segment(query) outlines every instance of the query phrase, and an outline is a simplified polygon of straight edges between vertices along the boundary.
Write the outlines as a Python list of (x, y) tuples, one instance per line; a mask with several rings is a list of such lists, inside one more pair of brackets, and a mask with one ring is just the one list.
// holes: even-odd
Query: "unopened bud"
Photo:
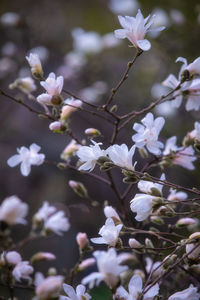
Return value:
[(48, 269), (47, 275), (50, 276), (56, 276), (57, 275), (57, 271), (56, 268), (52, 267)]
[(135, 239), (134, 238), (130, 238), (128, 242), (130, 247), (132, 248), (136, 248), (140, 249), (143, 248), (143, 245)]
[(36, 54), (30, 53), (30, 55), (28, 56), (26, 56), (26, 58), (31, 68), (32, 75), (37, 79), (42, 80), (43, 78), (43, 72), (41, 62), (38, 55)]
[(96, 137), (101, 135), (101, 133), (98, 129), (92, 128), (88, 128), (85, 130), (85, 134), (89, 136), (91, 138)]
[(118, 107), (117, 106), (116, 104), (112, 106), (110, 110), (111, 114), (112, 113), (116, 112)]
[(182, 218), (178, 220), (176, 224), (176, 227), (183, 227), (191, 225), (196, 225), (197, 223), (198, 222), (194, 219), (190, 218)]
[(75, 181), (71, 180), (69, 182), (69, 186), (72, 188), (75, 193), (81, 197), (86, 198), (88, 198), (88, 194), (87, 190), (84, 185), (80, 182)]
[(60, 120), (64, 121), (68, 121), (67, 120), (72, 113), (76, 111), (76, 110), (82, 106), (82, 101), (80, 100), (70, 100), (69, 103), (63, 106), (61, 111)]
[(154, 246), (152, 242), (149, 238), (146, 238), (145, 240), (145, 244), (147, 248), (152, 248), (153, 250)]
[(139, 151), (140, 156), (145, 159), (148, 158), (149, 155), (148, 154), (147, 150), (144, 148), (140, 148)]
[(78, 244), (80, 249), (83, 250), (88, 247), (89, 243), (88, 238), (86, 233), (83, 233), (79, 232), (76, 237), (77, 244)]
[(0, 261), (0, 265), (10, 264), (12, 265), (16, 265), (22, 261), (21, 255), (18, 252), (14, 251), (10, 251), (8, 252), (4, 252), (1, 254)]
[(47, 252), (39, 252), (37, 253), (32, 256), (30, 261), (31, 263), (32, 264), (39, 261), (48, 261), (56, 259), (56, 256), (54, 254)]
[(169, 256), (171, 255), (166, 256), (164, 260), (165, 261), (162, 267), (164, 268), (162, 269), (166, 269), (176, 261), (177, 257), (177, 255), (173, 254), (174, 255)]
[(77, 142), (74, 140), (72, 140), (65, 148), (61, 154), (61, 157), (62, 159), (67, 161), (70, 158), (77, 152), (80, 147), (79, 143), (78, 145)]
[(161, 217), (157, 216), (151, 216), (150, 218), (151, 222), (159, 225), (163, 225), (164, 223), (164, 221)]
[(62, 125), (62, 123), (58, 121), (56, 121), (51, 123), (50, 122), (49, 128), (50, 130), (58, 133), (62, 132), (66, 130), (66, 127)]
[(162, 197), (162, 192), (158, 189), (154, 187), (153, 187), (150, 189), (151, 195), (158, 197)]
[(200, 238), (200, 232), (196, 232), (192, 234), (189, 236), (190, 241), (191, 240), (194, 240), (192, 239), (199, 240)]
[(81, 271), (82, 271), (95, 264), (96, 260), (93, 258), (89, 258), (84, 260), (79, 264), (78, 268), (80, 272)]

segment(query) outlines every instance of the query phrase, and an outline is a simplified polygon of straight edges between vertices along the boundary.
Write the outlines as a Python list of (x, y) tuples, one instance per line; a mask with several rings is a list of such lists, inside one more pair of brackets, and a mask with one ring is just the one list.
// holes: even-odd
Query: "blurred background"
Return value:
[[(128, 81), (124, 84), (114, 99), (119, 106), (118, 113), (124, 113), (145, 107), (163, 93), (160, 83), (171, 73), (177, 75), (181, 65), (175, 62), (176, 58), (180, 56), (186, 57), (190, 63), (200, 55), (200, 5), (199, 0), (169, 0), (155, 1), (141, 0), (137, 2), (133, 0), (110, 1), (106, 0), (39, 0), (0, 0), (0, 85), (1, 89), (24, 100), (31, 105), (38, 108), (36, 103), (18, 90), (9, 90), (8, 86), (18, 78), (31, 76), (25, 56), (31, 52), (38, 53), (41, 59), (46, 78), (51, 71), (64, 76), (66, 88), (86, 100), (96, 104), (104, 103), (108, 96), (111, 88), (117, 83), (129, 60), (133, 58), (136, 49), (128, 46), (129, 42), (125, 40), (116, 40), (112, 34), (114, 30), (121, 28), (116, 15), (135, 15), (139, 6), (144, 16), (154, 12), (157, 16), (155, 26), (166, 26), (165, 30), (158, 36), (148, 36), (152, 44), (151, 50), (141, 56), (137, 61), (130, 73)], [(6, 162), (9, 157), (15, 154), (17, 147), (28, 146), (34, 142), (41, 146), (41, 152), (46, 154), (46, 158), (50, 161), (60, 161), (60, 154), (70, 141), (69, 137), (65, 135), (52, 133), (48, 128), (49, 122), (38, 117), (2, 96), (0, 96), (0, 155), (1, 159), (0, 172), (0, 203), (7, 196), (16, 195), (30, 205), (29, 221), (44, 201), (48, 201), (61, 209), (65, 210), (70, 220), (71, 228), (62, 238), (56, 236), (51, 238), (34, 241), (22, 248), (21, 253), (24, 260), (29, 259), (37, 250), (53, 252), (60, 257), (54, 263), (40, 263), (39, 268), (46, 272), (49, 266), (55, 266), (60, 274), (64, 268), (68, 271), (76, 262), (78, 255), (78, 250), (75, 240), (76, 232), (88, 232), (89, 237), (97, 237), (98, 229), (104, 224), (104, 217), (102, 208), (104, 201), (108, 200), (111, 205), (118, 207), (117, 199), (113, 193), (105, 186), (100, 185), (95, 179), (80, 175), (70, 170), (62, 171), (52, 166), (33, 167), (30, 175), (26, 178), (21, 175), (18, 167), (11, 169)], [(192, 130), (194, 121), (199, 119), (199, 112), (186, 112), (183, 104), (179, 110), (172, 109), (168, 104), (157, 109), (153, 112), (158, 115), (163, 115), (166, 119), (166, 124), (162, 133), (162, 141), (173, 135), (178, 135), (180, 144), (185, 133)], [(83, 112), (75, 112), (70, 123), (71, 128), (79, 138), (87, 138), (84, 134), (84, 130), (89, 127), (94, 127), (100, 130), (106, 139), (110, 138), (111, 132), (110, 125)], [(168, 170), (168, 179), (182, 185), (200, 187), (197, 172), (190, 172), (179, 167)], [(70, 179), (82, 181), (88, 189), (90, 197), (101, 204), (96, 208), (92, 207), (87, 201), (76, 196), (67, 184)], [(117, 142), (132, 145), (131, 137), (133, 133), (131, 123), (129, 127), (119, 135)], [(16, 241), (27, 235), (30, 227), (15, 226), (13, 230), (13, 236)], [(120, 190), (124, 191), (125, 185), (121, 183), (121, 174), (116, 171), (115, 180)], [(133, 189), (126, 199), (127, 207), (136, 190)], [(35, 97), (43, 91), (37, 82), (37, 90), (32, 93)], [(105, 299), (104, 295), (94, 296), (94, 299)], [(21, 295), (19, 299), (30, 299), (25, 297)]]

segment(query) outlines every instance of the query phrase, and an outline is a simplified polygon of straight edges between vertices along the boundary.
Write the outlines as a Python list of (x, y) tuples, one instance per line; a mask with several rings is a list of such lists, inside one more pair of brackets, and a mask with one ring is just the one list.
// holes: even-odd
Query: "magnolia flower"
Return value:
[(16, 265), (22, 261), (22, 257), (21, 256), (18, 252), (14, 251), (9, 251), (7, 252), (3, 252), (1, 255), (0, 260), (0, 264), (4, 264), (3, 265), (7, 264), (7, 263), (12, 265)]
[(193, 79), (189, 86), (188, 85), (182, 88), (183, 92), (184, 93), (185, 93), (187, 100), (186, 105), (185, 107), (187, 111), (189, 111), (193, 110), (198, 111), (200, 108), (200, 79)]
[(78, 268), (81, 272), (82, 271), (95, 264), (95, 259), (93, 258), (89, 258), (84, 260), (79, 264)]
[(177, 137), (175, 136), (173, 136), (168, 139), (167, 140), (165, 146), (165, 148), (163, 152), (163, 156), (164, 155), (168, 156), (167, 155), (171, 154), (171, 152), (176, 152), (182, 149), (182, 148), (177, 146), (176, 144), (177, 142)]
[(195, 287), (191, 284), (188, 288), (179, 292), (177, 292), (169, 297), (168, 300), (199, 300), (200, 298), (200, 294), (198, 293), (197, 292), (197, 288)]
[(131, 203), (130, 208), (131, 208), (132, 212), (136, 212), (137, 214), (135, 218), (138, 221), (142, 221), (148, 218), (152, 210), (153, 204), (153, 200), (155, 197), (150, 195), (144, 194), (136, 194), (134, 198), (132, 199), (130, 203)]
[(61, 158), (64, 160), (68, 161), (78, 150), (80, 147), (80, 146), (75, 140), (71, 140), (71, 141), (65, 148), (61, 154)]
[(33, 53), (32, 54), (31, 52), (29, 56), (26, 56), (26, 58), (31, 68), (31, 71), (34, 77), (35, 76), (37, 78), (42, 78), (43, 76), (43, 72), (41, 62), (38, 55)]
[(65, 292), (68, 296), (69, 297), (63, 297), (63, 300), (84, 300), (82, 299), (87, 300), (91, 299), (91, 297), (87, 292), (86, 294), (86, 289), (84, 285), (81, 285), (81, 284), (76, 287), (76, 292), (73, 287), (67, 284), (63, 284), (63, 288)]
[(149, 22), (150, 15), (146, 18), (144, 18), (140, 10), (140, 8), (135, 18), (134, 17), (124, 16), (126, 17), (119, 16), (118, 18), (120, 23), (123, 28), (124, 29), (115, 30), (115, 36), (120, 39), (122, 39), (126, 38), (132, 43), (135, 48), (139, 48), (143, 50), (144, 51), (148, 51), (151, 47), (151, 45), (149, 41), (145, 39), (144, 38), (147, 32), (152, 31), (161, 31), (165, 29), (165, 27), (164, 26), (152, 29), (149, 29), (153, 23), (154, 21), (155, 16), (154, 14)]
[(36, 90), (36, 86), (33, 79), (30, 77), (23, 77), (25, 78), (20, 78), (16, 79), (13, 83), (9, 85), (9, 88), (12, 89), (16, 88), (20, 90), (24, 93), (26, 94), (30, 94), (32, 92)]
[(9, 158), (7, 162), (10, 167), (14, 167), (18, 165), (19, 164), (21, 164), (20, 167), (21, 174), (24, 176), (28, 176), (31, 170), (31, 165), (40, 165), (44, 162), (45, 156), (44, 154), (38, 154), (39, 150), (40, 152), (41, 147), (34, 143), (31, 145), (30, 145), (29, 149), (23, 146), (21, 148), (17, 148), (17, 152), (19, 153)]
[(83, 54), (96, 54), (100, 52), (103, 48), (103, 44), (101, 36), (96, 32), (91, 31), (89, 32), (84, 31), (82, 28), (76, 28), (72, 30), (73, 44), (73, 46), (76, 52), (79, 52)]
[(48, 233), (48, 231), (53, 232), (56, 234), (61, 235), (62, 235), (62, 231), (64, 232), (69, 230), (70, 226), (68, 219), (65, 215), (64, 211), (59, 211), (57, 212), (46, 219), (44, 223), (44, 228)]
[(144, 124), (143, 125), (136, 123), (134, 124), (133, 129), (137, 132), (136, 134), (132, 136), (132, 139), (135, 143), (136, 147), (141, 148), (145, 147), (146, 146), (149, 151), (150, 152), (156, 155), (158, 155), (161, 153), (160, 148), (163, 148), (163, 143), (159, 142), (158, 139), (159, 134), (164, 125), (165, 121), (163, 117), (159, 117), (154, 120), (153, 114), (151, 113), (147, 113), (147, 115), (140, 122)]
[[(140, 191), (154, 196), (162, 195), (162, 191), (163, 185), (161, 184), (155, 183), (148, 181), (144, 180), (140, 180), (138, 183), (138, 187)], [(165, 180), (165, 174), (162, 174), (160, 178), (161, 180)]]
[(187, 193), (180, 191), (178, 192), (174, 189), (170, 189), (170, 193), (167, 198), (168, 201), (177, 201), (186, 200), (187, 198)]
[(13, 196), (6, 198), (2, 203), (0, 207), (0, 219), (1, 221), (5, 221), (8, 225), (13, 225), (18, 223), (21, 224), (26, 224), (26, 220), (24, 219), (27, 215), (28, 211), (28, 206), (27, 204), (22, 202), (17, 196)]
[(56, 212), (56, 207), (52, 206), (49, 206), (49, 203), (46, 201), (45, 201), (42, 206), (34, 216), (34, 220), (37, 222), (41, 222), (45, 220), (50, 216)]
[(106, 151), (101, 149), (99, 145), (101, 145), (101, 143), (95, 143), (93, 140), (93, 145), (87, 146), (80, 146), (79, 150), (76, 153), (80, 160), (83, 164), (79, 167), (79, 170), (87, 170), (92, 171), (94, 168), (96, 164), (98, 159), (103, 156), (106, 156)]
[(18, 263), (15, 267), (12, 272), (12, 274), (15, 279), (15, 280), (20, 282), (22, 278), (23, 279), (29, 280), (31, 279), (29, 275), (33, 273), (34, 270), (32, 266), (30, 266), (28, 261), (22, 261)]
[(91, 240), (92, 242), (98, 244), (107, 244), (110, 246), (115, 247), (115, 246), (117, 243), (119, 238), (119, 234), (123, 226), (122, 224), (116, 225), (115, 227), (115, 224), (112, 218), (108, 218), (106, 221), (105, 225), (100, 229), (99, 234), (103, 237), (93, 238)]
[(134, 166), (135, 166), (136, 162), (135, 163), (133, 167), (132, 161), (132, 158), (135, 152), (135, 145), (130, 148), (132, 149), (128, 150), (128, 148), (126, 144), (119, 145), (121, 146), (115, 144), (115, 145), (110, 146), (106, 151), (109, 157), (113, 162), (114, 164), (123, 168), (124, 167), (131, 170), (134, 170)]
[(196, 75), (200, 75), (200, 57), (199, 57), (193, 61), (193, 62), (188, 65), (187, 61), (186, 59), (182, 57), (178, 57), (176, 61), (177, 62), (182, 62), (183, 64), (181, 68), (181, 69), (180, 73), (183, 73), (186, 69), (189, 72), (190, 76)]
[(66, 120), (70, 117), (69, 116), (79, 108), (82, 106), (82, 102), (81, 100), (67, 99), (63, 102), (66, 104), (62, 107), (60, 118), (61, 121)]
[(123, 2), (120, 0), (110, 0), (110, 2), (109, 6), (110, 10), (114, 13), (119, 14), (119, 13), (124, 15), (130, 13), (135, 13), (139, 7), (139, 4), (137, 0), (123, 0)]
[[(180, 85), (180, 80), (179, 80), (172, 74), (171, 74), (162, 82), (163, 86), (165, 86), (173, 90), (174, 90)], [(172, 106), (172, 107), (176, 108), (180, 107), (180, 106), (182, 102), (183, 96), (181, 91), (180, 89), (175, 91), (174, 91), (173, 96), (175, 98), (174, 100), (170, 100), (170, 102), (169, 102)]]
[[(116, 295), (121, 299), (128, 300), (137, 300), (139, 295), (142, 291), (142, 285), (143, 287), (142, 279), (140, 275), (133, 275), (129, 282), (128, 287), (128, 293), (121, 285), (118, 289), (117, 287)], [(144, 295), (143, 299), (148, 300), (153, 300), (153, 299), (159, 292), (159, 287), (158, 283), (157, 283), (148, 290)], [(146, 290), (150, 287), (148, 286), (147, 285)]]
[(46, 90), (47, 93), (44, 93), (40, 95), (37, 97), (37, 101), (42, 104), (48, 105), (59, 104), (61, 103), (60, 95), (62, 91), (63, 85), (63, 77), (61, 76), (56, 77), (55, 73), (51, 72), (48, 77), (45, 81), (41, 81), (40, 83), (42, 87)]
[(112, 288), (116, 287), (118, 283), (120, 274), (128, 269), (128, 267), (126, 266), (120, 266), (116, 251), (114, 248), (110, 248), (107, 252), (103, 251), (95, 251), (93, 254), (97, 261), (97, 264), (99, 272), (95, 272), (89, 275), (82, 280), (83, 285), (84, 284), (88, 284), (89, 282), (89, 288), (95, 287), (94, 286), (96, 280), (96, 285), (100, 285), (99, 284), (103, 279), (109, 287)]
[(50, 276), (46, 278), (45, 279), (41, 272), (40, 274), (39, 272), (37, 273), (36, 274), (35, 281), (36, 289), (36, 293), (37, 297), (41, 300), (47, 300), (54, 297), (58, 296), (62, 286), (64, 279), (64, 277), (62, 276)]
[(194, 170), (195, 168), (193, 164), (193, 160), (194, 161), (198, 158), (194, 156), (195, 152), (192, 146), (190, 146), (178, 152), (173, 159), (173, 164), (179, 165), (189, 170)]

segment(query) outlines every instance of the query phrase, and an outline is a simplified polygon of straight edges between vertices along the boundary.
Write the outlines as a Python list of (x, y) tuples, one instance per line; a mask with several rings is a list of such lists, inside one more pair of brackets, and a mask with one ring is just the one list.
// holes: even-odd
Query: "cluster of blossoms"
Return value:
[[(166, 300), (200, 300), (200, 294), (196, 285), (200, 267), (200, 242), (199, 219), (192, 216), (199, 206), (198, 202), (200, 193), (198, 189), (186, 188), (168, 181), (166, 169), (171, 166), (178, 165), (188, 170), (195, 170), (194, 162), (199, 158), (197, 153), (200, 149), (200, 123), (195, 121), (193, 129), (183, 137), (182, 146), (177, 146), (177, 137), (173, 136), (164, 141), (159, 137), (166, 120), (162, 117), (155, 117), (150, 111), (156, 105), (168, 99), (174, 107), (179, 107), (183, 99), (187, 99), (186, 110), (200, 110), (200, 79), (193, 76), (200, 76), (200, 58), (189, 64), (182, 57), (177, 60), (183, 63), (178, 78), (171, 74), (162, 84), (172, 89), (170, 93), (152, 105), (138, 112), (134, 111), (124, 117), (117, 115), (115, 109), (108, 109), (116, 92), (126, 79), (130, 68), (138, 56), (151, 48), (150, 42), (145, 39), (146, 34), (163, 30), (165, 26), (153, 26), (155, 15), (144, 18), (139, 8), (136, 17), (118, 16), (122, 29), (115, 30), (114, 34), (117, 39), (127, 39), (136, 49), (135, 59), (128, 64), (128, 69), (117, 87), (113, 89), (110, 97), (104, 106), (97, 106), (97, 111), (84, 109), (86, 104), (93, 110), (96, 106), (75, 96), (65, 99), (62, 95), (64, 83), (64, 77), (51, 72), (45, 80), (41, 62), (37, 53), (31, 53), (26, 58), (30, 66), (33, 77), (39, 81), (45, 92), (32, 99), (45, 111), (40, 114), (50, 120), (49, 129), (54, 132), (68, 134), (72, 139), (60, 155), (62, 162), (55, 164), (61, 169), (70, 168), (77, 171), (81, 171), (111, 187), (121, 207), (119, 214), (107, 201), (104, 206), (105, 223), (99, 230), (99, 237), (88, 238), (86, 232), (79, 232), (76, 237), (80, 258), (67, 276), (64, 272), (59, 276), (56, 269), (50, 268), (46, 275), (36, 271), (35, 263), (44, 260), (50, 261), (57, 258), (52, 252), (37, 252), (28, 260), (24, 261), (17, 250), (33, 239), (54, 234), (61, 236), (70, 229), (70, 224), (64, 210), (58, 210), (46, 200), (33, 216), (30, 235), (16, 245), (10, 236), (11, 225), (25, 224), (29, 207), (16, 196), (7, 197), (0, 206), (0, 224), (2, 240), (0, 262), (0, 280), (11, 289), (25, 283), (25, 288), (34, 288), (36, 300), (88, 300), (92, 298), (86, 287), (92, 289), (103, 281), (109, 289), (114, 300), (151, 300), (160, 299), (164, 277), (178, 275), (175, 279), (186, 278), (187, 286), (180, 284), (180, 290), (174, 293), (170, 290), (163, 293)], [(97, 128), (86, 128), (84, 134), (92, 141), (88, 147), (85, 139), (79, 140), (69, 126), (71, 114), (77, 111), (85, 110), (113, 124), (114, 130), (109, 146), (95, 140), (104, 138)], [(72, 31), (75, 52), (70, 57), (83, 63), (89, 53), (99, 53), (105, 46), (118, 44), (113, 37), (101, 37), (93, 32), (85, 32), (79, 28)], [(39, 166), (46, 162), (44, 154), (39, 153), (41, 147), (33, 143), (29, 148), (23, 146), (16, 151), (19, 153), (9, 158), (7, 162), (11, 168), (19, 164), (22, 176), (29, 176), (32, 164)], [(115, 143), (119, 130), (124, 126), (118, 127), (121, 120), (145, 114), (140, 123), (134, 122), (132, 139), (130, 148), (124, 143), (119, 145)], [(10, 87), (19, 89), (29, 96), (36, 88), (34, 79), (25, 78), (15, 81)], [(90, 201), (90, 205), (96, 206), (100, 204), (92, 200), (84, 184), (70, 179), (69, 185), (77, 195)], [(122, 194), (115, 181), (112, 173), (115, 168), (122, 170), (123, 182), (129, 186)], [(72, 284), (76, 275), (97, 263), (97, 270), (83, 277), (81, 283), (74, 289)], [(95, 248), (100, 244), (109, 246), (107, 250), (95, 250), (89, 258), (88, 253), (93, 251), (90, 241)], [(158, 178), (148, 174), (153, 167), (158, 167), (161, 174)], [(116, 11), (120, 6), (118, 1), (111, 1), (110, 8)], [(94, 173), (96, 165), (106, 174), (107, 178)], [(110, 115), (116, 122), (101, 116), (103, 112)], [(128, 196), (136, 184), (139, 191)], [(145, 160), (145, 164), (141, 169), (139, 155)], [(193, 193), (199, 197), (190, 199), (188, 193)], [(125, 201), (129, 196), (130, 214)], [(191, 211), (185, 211), (185, 203), (190, 205)], [(168, 195), (164, 187), (170, 187)], [(140, 5), (135, 1), (135, 8)], [(180, 231), (184, 226), (185, 232)]]

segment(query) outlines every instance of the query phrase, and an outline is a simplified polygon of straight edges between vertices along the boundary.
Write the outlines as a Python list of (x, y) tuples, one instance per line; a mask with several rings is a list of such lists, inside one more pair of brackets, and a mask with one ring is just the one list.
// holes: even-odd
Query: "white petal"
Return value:
[(22, 162), (20, 168), (20, 170), (23, 176), (28, 176), (31, 170), (31, 167), (29, 163)]
[(126, 38), (126, 30), (124, 29), (117, 29), (119, 30), (115, 30), (114, 33), (115, 37), (119, 39), (123, 39)]
[(22, 156), (17, 154), (11, 157), (7, 160), (7, 164), (11, 167), (15, 167), (17, 165), (22, 161), (21, 157)]
[(138, 40), (137, 43), (138, 47), (144, 51), (148, 51), (151, 47), (151, 43), (147, 40), (145, 39), (143, 40)]

